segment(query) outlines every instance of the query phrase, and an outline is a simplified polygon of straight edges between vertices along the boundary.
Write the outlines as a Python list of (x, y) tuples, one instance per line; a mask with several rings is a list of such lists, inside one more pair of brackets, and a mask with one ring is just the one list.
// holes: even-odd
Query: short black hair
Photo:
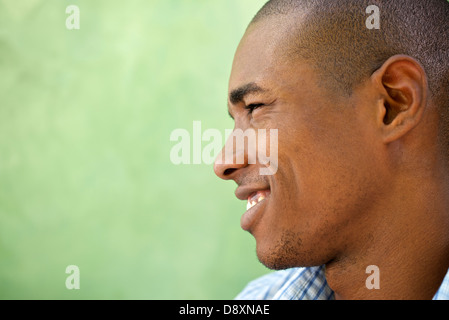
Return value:
[[(391, 57), (398, 54), (408, 55), (420, 62), (427, 74), (431, 97), (439, 109), (440, 114), (445, 120), (442, 130), (446, 132), (445, 136), (449, 138), (449, 2), (444, 0), (269, 0), (253, 19), (250, 26), (268, 17), (287, 15), (298, 13), (305, 13), (298, 28), (292, 34), (289, 45), (291, 51), (315, 67), (324, 83), (339, 89), (341, 93), (350, 94), (356, 85), (368, 78)], [(368, 29), (365, 22), (370, 15), (366, 10), (371, 5), (377, 5), (380, 13), (380, 29)]]

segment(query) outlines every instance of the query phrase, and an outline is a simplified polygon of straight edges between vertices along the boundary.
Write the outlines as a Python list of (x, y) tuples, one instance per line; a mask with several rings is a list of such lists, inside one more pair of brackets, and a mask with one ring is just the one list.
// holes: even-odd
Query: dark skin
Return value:
[[(245, 201), (256, 190), (270, 190), (270, 195), (256, 207), (251, 223), (242, 218), (245, 228), (256, 238), (258, 259), (269, 268), (280, 269), (295, 267), (326, 265), (326, 278), (337, 299), (431, 299), (439, 287), (449, 267), (449, 199), (447, 159), (442, 155), (438, 142), (438, 116), (428, 89), (426, 73), (417, 61), (407, 56), (393, 56), (368, 78), (357, 86), (350, 97), (339, 94), (338, 90), (322, 86), (316, 70), (303, 61), (288, 58), (281, 53), (286, 50), (289, 28), (299, 20), (286, 17), (279, 19), (267, 18), (250, 26), (237, 49), (229, 84), (229, 97), (241, 88), (258, 86), (261, 90), (240, 91), (239, 99), (229, 99), (229, 112), (235, 121), (235, 129), (279, 129), (278, 169), (275, 175), (259, 176), (260, 164), (216, 164), (214, 169), (219, 178), (235, 181), (238, 185), (236, 196)], [(368, 276), (365, 272), (368, 265), (377, 265), (380, 271), (380, 290), (368, 290), (364, 284)], [(250, 113), (246, 107), (252, 104), (260, 105)]]

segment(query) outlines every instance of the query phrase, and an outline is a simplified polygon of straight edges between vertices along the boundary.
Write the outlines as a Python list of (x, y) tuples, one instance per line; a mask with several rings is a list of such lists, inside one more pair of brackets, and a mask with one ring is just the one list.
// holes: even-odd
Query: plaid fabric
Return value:
[(433, 298), (433, 300), (449, 300), (449, 272), (448, 272), (445, 277), (437, 292)]
[[(334, 300), (334, 293), (328, 285), (324, 273), (324, 266), (320, 267), (300, 268), (294, 268), (271, 273), (264, 276), (249, 283), (246, 287), (235, 299), (238, 300)], [(449, 300), (449, 271), (443, 281), (433, 300)]]

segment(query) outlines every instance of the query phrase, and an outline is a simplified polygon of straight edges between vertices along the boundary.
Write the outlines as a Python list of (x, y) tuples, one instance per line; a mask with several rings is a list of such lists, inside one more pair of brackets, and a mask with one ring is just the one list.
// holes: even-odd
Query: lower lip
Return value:
[(258, 220), (262, 217), (264, 207), (265, 207), (269, 197), (265, 198), (265, 199), (258, 203), (254, 206), (246, 211), (243, 215), (241, 219), (241, 228), (246, 231), (250, 231), (254, 226)]

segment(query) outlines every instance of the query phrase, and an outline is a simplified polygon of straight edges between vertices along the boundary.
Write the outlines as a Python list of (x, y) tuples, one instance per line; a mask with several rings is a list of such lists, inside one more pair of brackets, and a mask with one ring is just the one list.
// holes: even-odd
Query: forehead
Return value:
[(280, 81), (280, 76), (287, 77), (289, 72), (287, 72), (291, 67), (286, 53), (291, 43), (291, 35), (293, 28), (298, 28), (299, 18), (292, 19), (291, 17), (275, 15), (275, 16), (266, 18), (249, 26), (238, 47), (235, 55), (230, 78), (229, 87), (230, 92), (235, 89), (249, 83), (257, 83), (263, 86), (263, 84), (273, 80)]

